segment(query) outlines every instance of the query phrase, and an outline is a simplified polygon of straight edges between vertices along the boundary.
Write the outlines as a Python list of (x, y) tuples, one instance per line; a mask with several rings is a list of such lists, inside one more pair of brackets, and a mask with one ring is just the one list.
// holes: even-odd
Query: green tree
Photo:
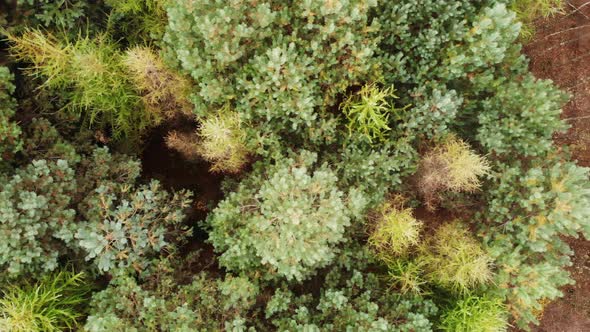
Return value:
[(275, 165), (260, 164), (258, 170), (247, 179), (243, 180), (236, 192), (231, 193), (211, 214), (208, 221), (211, 228), (210, 240), (220, 254), (220, 263), (232, 271), (262, 271), (267, 278), (279, 277), (301, 280), (307, 277), (318, 268), (327, 265), (336, 255), (336, 245), (342, 241), (345, 229), (350, 223), (356, 204), (348, 200), (357, 198), (353, 196), (346, 197), (337, 187), (337, 179), (332, 171), (325, 166), (314, 167), (316, 155), (308, 152), (304, 152), (294, 159), (286, 159)]

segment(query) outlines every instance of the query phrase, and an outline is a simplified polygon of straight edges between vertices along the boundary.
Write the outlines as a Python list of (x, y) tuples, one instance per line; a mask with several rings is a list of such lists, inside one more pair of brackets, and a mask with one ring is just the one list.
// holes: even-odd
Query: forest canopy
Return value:
[(560, 288), (573, 282), (567, 270), (573, 253), (563, 236), (590, 238), (590, 200), (589, 169), (576, 165), (568, 151), (554, 146), (553, 137), (569, 127), (559, 116), (569, 96), (548, 80), (538, 79), (531, 74), (521, 46), (532, 35), (534, 18), (559, 11), (560, 0), (532, 6), (528, 0), (226, 0), (63, 0), (17, 0), (0, 8), (0, 331), (507, 331), (511, 325), (526, 331), (537, 323), (546, 303), (563, 295)]

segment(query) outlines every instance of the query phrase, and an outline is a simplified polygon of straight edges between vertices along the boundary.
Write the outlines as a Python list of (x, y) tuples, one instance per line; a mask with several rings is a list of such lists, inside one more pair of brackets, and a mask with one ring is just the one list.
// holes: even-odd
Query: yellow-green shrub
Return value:
[(374, 228), (369, 236), (368, 243), (379, 258), (385, 261), (389, 261), (395, 257), (402, 255), (412, 246), (418, 244), (419, 240), (422, 223), (413, 217), (411, 208), (397, 208), (386, 202), (381, 208), (376, 218)]
[(479, 178), (484, 175), (488, 174), (490, 169), (487, 160), (483, 157), (478, 155), (470, 149), (469, 145), (455, 136), (450, 136), (432, 150), (425, 154), (420, 163), (417, 175), (418, 188), (428, 207), (433, 209), (441, 199), (441, 195), (445, 192), (449, 191), (454, 192), (475, 192), (481, 185)]
[(438, 229), (432, 237), (421, 245), (419, 258), (424, 263), (427, 279), (434, 284), (453, 291), (461, 293), (466, 292), (491, 281), (493, 274), (491, 269), (492, 259), (482, 248), (480, 244), (472, 236), (464, 226), (455, 221), (444, 225)]

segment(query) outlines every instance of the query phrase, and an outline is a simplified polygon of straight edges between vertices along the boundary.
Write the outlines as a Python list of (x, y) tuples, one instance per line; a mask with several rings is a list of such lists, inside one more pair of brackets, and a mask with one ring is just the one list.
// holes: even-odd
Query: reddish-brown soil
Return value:
[[(555, 137), (556, 143), (568, 147), (580, 165), (590, 166), (590, 0), (565, 0), (565, 14), (542, 20), (537, 23), (537, 32), (534, 38), (523, 50), (531, 59), (530, 68), (537, 77), (551, 79), (559, 86), (571, 94), (571, 101), (566, 105), (562, 116), (571, 126), (568, 132)], [(540, 326), (534, 328), (533, 331), (542, 332), (590, 332), (590, 242), (582, 239), (568, 239), (575, 253), (573, 260), (574, 265), (569, 269), (576, 283), (563, 289), (564, 297), (547, 305), (542, 316)]]

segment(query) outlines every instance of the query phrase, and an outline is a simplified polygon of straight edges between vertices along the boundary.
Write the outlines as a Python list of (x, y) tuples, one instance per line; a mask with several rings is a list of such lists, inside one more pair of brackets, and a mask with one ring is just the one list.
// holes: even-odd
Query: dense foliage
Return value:
[(558, 1), (544, 1), (532, 8), (529, 0), (322, 0), (186, 0), (62, 1), (20, 0), (11, 5), (0, 4), (3, 40), (0, 55), (0, 261), (0, 330), (5, 331), (53, 331), (72, 329), (91, 331), (505, 331), (511, 324), (526, 330), (536, 323), (545, 303), (561, 295), (560, 287), (572, 282), (567, 270), (572, 252), (563, 236), (590, 236), (590, 189), (587, 170), (570, 161), (566, 150), (554, 148), (552, 136), (568, 127), (559, 117), (567, 96), (549, 81), (536, 79), (529, 71), (520, 45), (535, 15), (555, 12)]

